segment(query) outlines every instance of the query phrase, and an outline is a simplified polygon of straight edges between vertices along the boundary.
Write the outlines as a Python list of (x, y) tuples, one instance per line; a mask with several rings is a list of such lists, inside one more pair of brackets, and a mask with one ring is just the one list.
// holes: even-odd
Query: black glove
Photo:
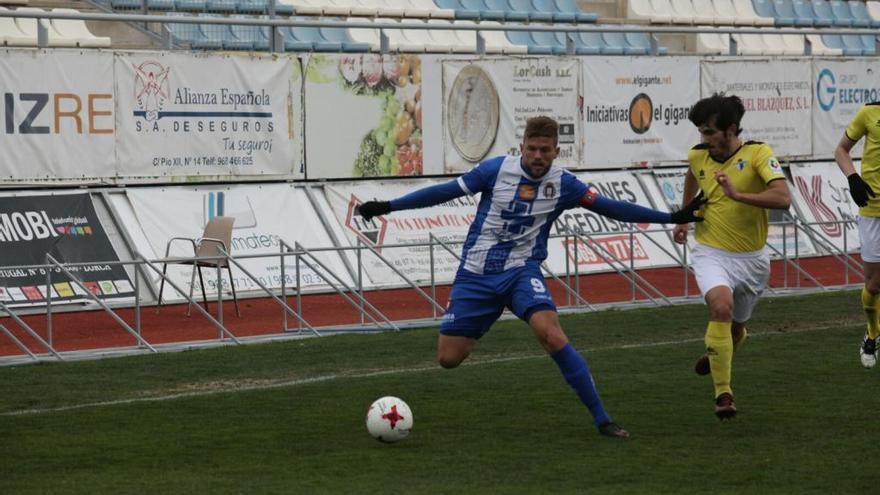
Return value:
[(693, 222), (703, 222), (703, 218), (694, 214), (699, 209), (709, 200), (704, 197), (702, 190), (688, 205), (681, 209), (672, 213), (671, 214), (671, 222), (677, 224), (685, 224)]
[(860, 177), (858, 173), (853, 173), (847, 177), (847, 179), (849, 184), (850, 194), (853, 200), (859, 207), (863, 207), (867, 205), (869, 200), (869, 196), (874, 199), (875, 194), (871, 187)]
[(387, 214), (391, 212), (391, 206), (389, 201), (369, 201), (364, 203), (363, 203), (357, 208), (356, 213), (361, 215), (366, 221), (370, 221), (374, 217)]

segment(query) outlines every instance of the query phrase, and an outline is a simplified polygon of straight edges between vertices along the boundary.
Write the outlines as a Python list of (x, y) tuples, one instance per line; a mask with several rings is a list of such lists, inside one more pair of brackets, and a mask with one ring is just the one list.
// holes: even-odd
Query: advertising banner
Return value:
[(116, 144), (118, 175), (125, 177), (196, 177), (200, 179), (223, 177), (230, 179), (243, 176), (280, 176), (285, 178), (299, 173), (300, 163), (297, 153), (296, 130), (291, 102), (300, 100), (300, 86), (293, 67), (295, 59), (274, 56), (252, 57), (206, 53), (198, 55), (157, 52), (157, 53), (117, 53), (115, 65), (117, 104), (117, 139)]
[[(398, 270), (411, 280), (422, 284), (430, 281), (432, 257), (428, 244), (431, 234), (449, 247), (452, 253), (438, 244), (434, 247), (433, 258), (434, 280), (439, 283), (450, 283), (453, 279), (459, 264), (458, 257), (469, 227), (475, 216), (479, 196), (464, 196), (430, 208), (400, 211), (374, 218), (367, 222), (354, 213), (355, 207), (363, 202), (375, 199), (386, 200), (401, 196), (416, 189), (439, 183), (439, 181), (426, 179), (417, 181), (391, 181), (348, 183), (335, 183), (324, 187), (326, 198), (350, 245), (355, 247), (359, 243), (373, 247)], [(367, 253), (363, 255), (363, 270), (374, 285), (399, 285), (405, 282), (390, 267), (371, 253)], [(385, 247), (398, 244), (426, 244), (417, 246)]]
[[(124, 268), (120, 265), (104, 264), (120, 261), (96, 213), (89, 194), (68, 194), (0, 197), (0, 265), (0, 300), (11, 305), (44, 304), (49, 296), (47, 288), (47, 270), (40, 268), (24, 268), (25, 265), (45, 265), (47, 253), (60, 263), (96, 262), (90, 265), (67, 267), (94, 295), (107, 299), (134, 296), (134, 288)], [(51, 272), (51, 297), (53, 302), (87, 300), (85, 291), (58, 268)]]
[(551, 116), (559, 122), (559, 155), (555, 162), (565, 168), (579, 168), (582, 144), (579, 110), (580, 67), (576, 59), (561, 58), (517, 59), (444, 60), (442, 64), (443, 98), (444, 107), (443, 120), (444, 161), (446, 173), (467, 171), (482, 160), (494, 156), (519, 153), (527, 118), (537, 116)]
[[(835, 148), (844, 134), (846, 128), (862, 105), (880, 100), (880, 70), (877, 70), (877, 58), (835, 60), (829, 59), (814, 59), (812, 64), (815, 89), (815, 106), (812, 116), (812, 124), (813, 154), (814, 158), (832, 159)], [(861, 139), (851, 150), (851, 156), (861, 157), (865, 139)]]
[(585, 168), (618, 167), (625, 164), (644, 164), (685, 160), (688, 149), (699, 142), (699, 134), (687, 118), (690, 108), (699, 98), (699, 59), (667, 57), (656, 58), (604, 57), (585, 57), (583, 63), (584, 94), (583, 101), (584, 139), (583, 163)]
[[(623, 223), (603, 216), (584, 208), (575, 208), (562, 213), (551, 230), (551, 235), (573, 232), (581, 234), (582, 238), (551, 238), (548, 248), (548, 265), (554, 273), (565, 273), (567, 265), (572, 273), (576, 262), (578, 273), (613, 271), (611, 263), (620, 268), (615, 258), (628, 267), (631, 263), (636, 269), (677, 264), (677, 252), (667, 233), (661, 230), (663, 225)], [(614, 199), (638, 204), (647, 207), (653, 206), (633, 172), (615, 172), (577, 173), (578, 178), (598, 190), (601, 195)], [(629, 230), (636, 230), (635, 234), (630, 237)], [(643, 230), (655, 230), (649, 233), (639, 232)]]
[(771, 146), (777, 156), (808, 156), (812, 154), (811, 126), (812, 90), (811, 64), (804, 60), (772, 60), (723, 61), (715, 60), (701, 62), (702, 98), (717, 92), (739, 96), (742, 100), (746, 111), (742, 121), (743, 132), (740, 138), (765, 142)]
[(307, 171), (308, 178), (337, 178), (422, 175), (422, 78), (421, 59), (418, 55), (360, 54), (311, 54), (306, 69), (306, 139), (309, 144), (306, 151)]
[[(174, 237), (200, 238), (208, 221), (215, 216), (230, 216), (235, 218), (230, 249), (232, 257), (262, 254), (281, 254), (281, 240), (293, 247), (297, 241), (306, 248), (333, 247), (332, 242), (314, 211), (304, 190), (288, 184), (240, 185), (225, 187), (130, 188), (127, 193), (136, 217), (153, 253), (144, 253), (150, 260), (164, 257), (167, 242)], [(242, 258), (239, 263), (266, 287), (278, 289), (282, 284), (280, 256)], [(321, 274), (300, 262), (300, 284), (303, 289), (328, 288)], [(336, 253), (321, 252), (315, 254), (328, 268), (351, 284), (351, 278)], [(168, 264), (168, 274), (173, 282), (188, 290), (190, 282), (191, 266)], [(256, 282), (233, 263), (232, 270), (236, 291), (261, 290)], [(284, 279), (287, 289), (295, 287), (296, 260), (294, 256), (285, 257)], [(192, 245), (187, 242), (175, 241), (169, 256), (193, 257)], [(212, 269), (203, 270), (207, 292), (216, 294), (217, 286), (216, 272)], [(222, 270), (222, 284), (227, 291), (229, 282), (226, 270)], [(168, 297), (180, 297), (172, 290), (168, 290)], [(313, 259), (307, 259), (313, 266), (317, 266)], [(158, 275), (153, 281), (158, 284)]]
[[(858, 207), (851, 200), (847, 181), (835, 163), (825, 162), (823, 163), (811, 163), (791, 164), (790, 170), (795, 186), (793, 193), (793, 200), (802, 220), (809, 225), (810, 231), (833, 245), (839, 252), (845, 250), (849, 252), (858, 251), (860, 244), (857, 227), (855, 221), (858, 214)], [(821, 242), (817, 245), (824, 252), (828, 251)]]
[(0, 60), (0, 85), (3, 95), (0, 105), (4, 116), (0, 134), (0, 179), (10, 182), (28, 182), (65, 179), (86, 182), (115, 175), (113, 57), (112, 53), (91, 50), (75, 51), (6, 50)]

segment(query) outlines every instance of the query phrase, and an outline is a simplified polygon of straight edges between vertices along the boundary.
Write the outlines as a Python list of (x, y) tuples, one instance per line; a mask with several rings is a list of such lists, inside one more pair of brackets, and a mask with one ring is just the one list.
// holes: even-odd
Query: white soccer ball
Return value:
[(387, 443), (397, 442), (408, 436), (413, 426), (413, 417), (410, 407), (401, 399), (391, 396), (386, 396), (378, 399), (371, 404), (366, 415), (366, 425), (369, 432), (377, 440)]

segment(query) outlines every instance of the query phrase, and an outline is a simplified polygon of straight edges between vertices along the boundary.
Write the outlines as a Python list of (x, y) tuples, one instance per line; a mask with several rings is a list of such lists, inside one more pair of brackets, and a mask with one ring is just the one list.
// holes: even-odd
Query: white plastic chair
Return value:
[(323, 6), (323, 2), (319, 2), (318, 0), (277, 0), (281, 3), (287, 5), (293, 5), (295, 14), (308, 15), (321, 15), (324, 13)]
[[(369, 44), (374, 51), (379, 50), (380, 46), (379, 29), (369, 28), (349, 28), (349, 34), (354, 42)], [(366, 22), (370, 19), (360, 18), (348, 18), (347, 21), (352, 22)]]
[(731, 18), (727, 23), (719, 19), (719, 15), (715, 10), (711, 0), (692, 0), (692, 19), (695, 24), (717, 24), (722, 23), (730, 24)]
[(650, 0), (650, 4), (652, 8), (652, 16), (650, 20), (652, 23), (667, 24), (672, 22), (672, 15), (673, 9), (669, 0)]
[[(81, 47), (99, 48), (112, 46), (110, 37), (100, 37), (93, 34), (88, 28), (84, 20), (62, 19), (52, 19), (51, 24), (59, 34), (66, 38), (75, 40), (77, 45)], [(64, 13), (80, 13), (76, 9), (56, 8), (51, 12)]]
[(649, 0), (629, 0), (627, 3), (627, 19), (642, 19), (651, 22), (653, 11), (651, 4)]
[(731, 0), (712, 0), (712, 4), (716, 13), (716, 24), (735, 25), (752, 25), (753, 21), (750, 19), (740, 19)]
[[(37, 40), (36, 36), (31, 36), (21, 31), (16, 23), (14, 18), (8, 17), (2, 17), (0, 20), (0, 44), (8, 46), (37, 46)], [(9, 10), (4, 7), (0, 7), (0, 10), (4, 11)]]
[(698, 33), (696, 40), (696, 49), (697, 53), (704, 54), (725, 55), (729, 53), (729, 34), (707, 33)]
[[(782, 55), (787, 53), (787, 46), (782, 37), (782, 35), (776, 34), (763, 34), (760, 36), (765, 47), (763, 53), (766, 55)], [(803, 47), (802, 45), (800, 53), (803, 53)]]
[(767, 48), (760, 34), (734, 34), (733, 38), (737, 43), (737, 53), (741, 55), (762, 55), (766, 53)]
[[(695, 15), (694, 8), (691, 0), (670, 0), (670, 4), (671, 8), (670, 12), (672, 16), (672, 22), (678, 24), (693, 24)], [(705, 23), (708, 21), (703, 21), (700, 23)], [(711, 19), (707, 22), (712, 23)]]
[[(58, 47), (77, 47), (76, 40), (67, 38), (58, 33), (51, 24), (48, 19), (39, 19), (39, 21), (47, 30), (49, 46)], [(38, 19), (32, 18), (16, 18), (15, 21), (19, 29), (28, 37), (32, 36), (36, 39), (38, 35), (38, 27), (37, 23)], [(23, 12), (46, 13), (43, 9), (31, 7), (20, 7), (16, 11)]]
[[(452, 49), (446, 45), (438, 43), (430, 37), (428, 30), (422, 29), (404, 29), (401, 30), (404, 35), (410, 42), (419, 44), (422, 47), (420, 51), (432, 53), (450, 53)], [(401, 21), (401, 26), (412, 25), (418, 25), (427, 26), (426, 22), (416, 19), (408, 19), (406, 18)]]
[(787, 55), (803, 55), (804, 53), (805, 44), (804, 37), (799, 35), (780, 35), (785, 49), (784, 54)]
[(440, 8), (431, 0), (408, 0), (408, 2), (413, 8), (421, 10), (429, 10), (431, 18), (442, 19), (454, 19), (455, 15), (455, 11), (452, 9), (446, 9)]

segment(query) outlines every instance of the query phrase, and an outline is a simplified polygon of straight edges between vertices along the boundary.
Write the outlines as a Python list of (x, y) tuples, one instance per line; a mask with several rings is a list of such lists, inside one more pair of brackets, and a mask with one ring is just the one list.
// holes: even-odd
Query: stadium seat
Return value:
[(777, 25), (790, 25), (798, 27), (808, 27), (813, 25), (813, 17), (800, 17), (795, 11), (791, 0), (773, 0), (772, 4), (776, 13)]
[(772, 26), (774, 22), (772, 16), (768, 17), (763, 16), (757, 13), (753, 5), (752, 0), (732, 0), (733, 5), (737, 15), (737, 19), (741, 20), (738, 24), (754, 25), (761, 26)]
[(811, 34), (813, 35), (806, 35), (806, 39), (810, 41), (811, 45), (811, 54), (819, 56), (825, 56), (830, 55), (834, 56), (838, 55), (842, 55), (843, 51), (840, 49), (828, 47), (823, 41), (821, 35)]
[(804, 36), (798, 35), (779, 35), (783, 46), (783, 55), (804, 55), (805, 47), (805, 40)]
[(649, 0), (652, 7), (652, 15), (651, 22), (653, 23), (664, 24), (673, 22), (672, 8), (670, 0)]
[(413, 8), (423, 10), (428, 10), (430, 18), (443, 19), (454, 19), (454, 10), (440, 8), (431, 0), (406, 0)]
[[(457, 30), (439, 29), (437, 30), (432, 30), (428, 32), (429, 36), (437, 43), (446, 45), (450, 47), (453, 53), (472, 53), (475, 49), (475, 36), (470, 37), (468, 32), (463, 30)], [(431, 19), (427, 24), (444, 25), (449, 26), (451, 23), (445, 20)], [(453, 21), (453, 25), (458, 25), (473, 24), (468, 21)]]
[[(36, 36), (31, 36), (21, 31), (15, 21), (15, 18), (9, 17), (0, 17), (0, 44), (13, 47), (20, 46), (37, 46), (37, 40)], [(9, 11), (6, 7), (0, 6), (0, 11)]]
[(323, 15), (323, 8), (320, 3), (320, 0), (278, 0), (280, 4), (290, 5), (298, 15)]
[(835, 18), (831, 10), (830, 5), (827, 0), (808, 0), (812, 6), (815, 17), (823, 26), (835, 25)]
[[(33, 37), (36, 41), (38, 34), (38, 21), (46, 28), (48, 37), (48, 45), (54, 47), (73, 47), (77, 46), (76, 40), (65, 37), (56, 31), (56, 30), (51, 24), (48, 19), (24, 18), (15, 18), (15, 22), (22, 33), (27, 37)], [(45, 13), (46, 11), (42, 9), (33, 7), (19, 7), (16, 11), (20, 12)]]
[[(444, 43), (439, 43), (431, 36), (429, 31), (424, 29), (406, 29), (402, 29), (405, 36), (414, 43), (418, 43), (421, 47), (421, 51), (432, 53), (452, 53), (452, 47)], [(400, 22), (403, 26), (410, 25), (428, 26), (426, 22), (422, 20), (412, 19), (404, 19)]]
[[(780, 34), (761, 34), (761, 41), (763, 42), (764, 48), (762, 52), (763, 55), (782, 55), (787, 53), (788, 47)], [(800, 53), (802, 54), (803, 48), (801, 47)]]
[(877, 55), (876, 37), (873, 35), (858, 35), (861, 42), (864, 48), (864, 54), (866, 55), (873, 56)]
[(850, 49), (853, 54), (866, 55), (866, 48), (861, 39), (860, 35), (842, 35), (841, 38), (844, 46)]
[(196, 13), (205, 12), (207, 9), (207, 0), (176, 0), (174, 10), (180, 12), (192, 12)]
[(855, 25), (855, 20), (853, 17), (848, 5), (841, 0), (829, 0), (829, 5), (832, 13), (835, 26), (849, 27)]
[(512, 8), (506, 0), (484, 0), (484, 2), (489, 9), (502, 12), (506, 21), (513, 22), (525, 22), (529, 20), (529, 12), (516, 10)]
[(236, 0), (206, 0), (206, 12), (212, 13), (229, 14), (236, 12)]
[[(378, 29), (372, 28), (350, 28), (349, 30), (350, 36), (355, 43), (364, 43), (370, 46), (373, 51), (379, 50), (380, 46), (380, 38)], [(347, 21), (352, 22), (365, 22), (370, 21), (369, 19), (361, 18), (348, 18)]]
[(599, 17), (598, 14), (581, 10), (577, 5), (574, 0), (555, 0), (558, 11), (563, 12), (571, 13), (575, 14), (575, 21), (579, 23), (593, 23), (597, 22)]
[[(644, 49), (645, 54), (651, 54), (651, 43), (649, 34), (642, 32), (629, 32), (624, 35), (627, 42), (630, 46), (639, 49)], [(658, 46), (658, 55), (668, 55), (668, 47)]]
[[(696, 49), (697, 53), (711, 55), (727, 55), (729, 52), (729, 35), (725, 33), (724, 34), (712, 33), (698, 33), (696, 39)], [(700, 26), (703, 27), (710, 27), (708, 26)]]
[(671, 16), (671, 22), (675, 24), (694, 24), (694, 9), (691, 0), (669, 0), (669, 4), (670, 8), (669, 13)]
[(860, 41), (856, 40), (856, 43), (848, 42), (844, 42), (844, 36), (835, 34), (823, 35), (821, 37), (824, 44), (828, 47), (832, 49), (840, 50), (843, 56), (859, 56), (863, 54), (864, 48)]
[(557, 35), (558, 33), (547, 31), (532, 31), (530, 34), (533, 41), (533, 46), (536, 47), (536, 52), (532, 52), (530, 47), (530, 53), (542, 53), (549, 48), (549, 53), (560, 55), (566, 53), (566, 44)]
[(713, 7), (717, 15), (716, 20), (716, 24), (735, 25), (752, 25), (753, 21), (748, 18), (740, 18), (731, 0), (712, 0)]
[(243, 25), (230, 25), (230, 30), (235, 38), (248, 42), (252, 45), (254, 50), (268, 50), (271, 46), (271, 29), (267, 26)]
[[(516, 45), (510, 42), (503, 31), (497, 30), (491, 30), (489, 31), (479, 31), (484, 39), (487, 52), (491, 53), (514, 54), (524, 54), (528, 53), (527, 47)], [(486, 26), (501, 26), (501, 24), (493, 21), (486, 21), (479, 24)]]
[(760, 34), (735, 34), (731, 37), (737, 42), (737, 53), (743, 55), (763, 55), (768, 50)]
[(692, 0), (693, 10), (693, 22), (696, 24), (708, 23), (721, 24), (732, 24), (733, 19), (724, 17), (715, 10), (712, 0)]
[(861, 19), (866, 20), (869, 26), (873, 28), (877, 28), (880, 27), (880, 19), (873, 19), (867, 8), (866, 2), (857, 0), (849, 0), (848, 3), (852, 14), (855, 19)]
[(513, 10), (521, 12), (528, 12), (530, 21), (545, 22), (552, 22), (552, 12), (544, 12), (536, 11), (530, 0), (508, 0), (509, 5)]
[[(367, 52), (371, 50), (371, 45), (367, 43), (357, 42), (352, 39), (347, 28), (340, 28), (322, 27), (318, 29), (322, 37), (329, 42), (336, 43), (341, 43), (342, 51), (347, 52)], [(331, 19), (334, 20), (341, 20), (339, 19)]]
[(642, 19), (650, 22), (652, 19), (653, 10), (649, 0), (629, 0), (627, 3), (627, 19)]
[(874, 0), (870, 0), (866, 2), (866, 9), (869, 15), (873, 22), (880, 22), (880, 1)]
[(604, 55), (625, 55), (628, 45), (621, 33), (614, 33), (604, 32), (600, 34), (602, 40), (601, 53)]
[(772, 0), (751, 0), (753, 9), (758, 17), (772, 19), (772, 23), (766, 25), (781, 25), (777, 22), (775, 9), (773, 7)]
[(112, 9), (117, 10), (141, 10), (144, 6), (144, 0), (110, 0), (110, 4)]
[(832, 20), (818, 17), (815, 12), (811, 3), (807, 0), (792, 0), (792, 7), (794, 12), (799, 18), (810, 19), (814, 27), (826, 27), (832, 25)]
[(174, 0), (146, 0), (147, 9), (151, 11), (172, 11), (175, 9), (175, 5)]
[(576, 16), (574, 12), (564, 12), (559, 10), (554, 0), (531, 0), (535, 11), (544, 12), (550, 12), (552, 16), (552, 20), (555, 22), (572, 23), (576, 22)]
[[(52, 26), (62, 37), (77, 41), (75, 46), (93, 48), (104, 48), (112, 46), (110, 37), (103, 37), (95, 36), (88, 28), (84, 20), (64, 19), (52, 19), (50, 22)], [(54, 8), (51, 12), (58, 13), (66, 13), (73, 14), (80, 12), (76, 10), (67, 8)]]

